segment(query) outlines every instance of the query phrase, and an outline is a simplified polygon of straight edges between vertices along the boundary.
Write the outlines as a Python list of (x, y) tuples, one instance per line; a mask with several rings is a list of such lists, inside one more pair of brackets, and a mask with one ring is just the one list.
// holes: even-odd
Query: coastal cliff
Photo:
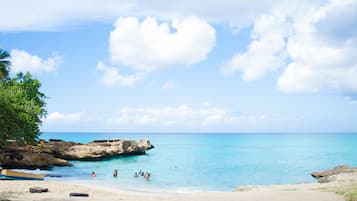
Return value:
[(154, 148), (154, 147), (149, 140), (141, 140), (137, 141), (125, 139), (119, 139), (115, 140), (99, 140), (91, 142), (87, 144), (83, 144), (72, 142), (68, 142), (60, 140), (50, 140), (49, 142), (41, 140), (35, 145), (26, 145), (15, 142), (9, 142), (8, 147), (0, 149), (0, 166), (4, 168), (17, 168), (34, 169), (38, 168), (43, 169), (49, 169), (55, 166), (71, 166), (72, 164), (66, 160), (100, 160), (111, 157), (119, 156), (138, 155), (145, 154), (147, 150)]

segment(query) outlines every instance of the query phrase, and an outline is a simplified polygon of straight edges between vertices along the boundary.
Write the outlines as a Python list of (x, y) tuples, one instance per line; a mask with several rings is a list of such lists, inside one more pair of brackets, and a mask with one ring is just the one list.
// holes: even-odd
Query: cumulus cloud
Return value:
[[(213, 48), (215, 44), (215, 30), (205, 21), (195, 17), (191, 17), (178, 20), (173, 20), (171, 24), (165, 23), (160, 23), (154, 18), (148, 17), (141, 22), (135, 17), (130, 17), (126, 18), (120, 18), (116, 21), (115, 28), (110, 34), (109, 45), (110, 43), (110, 60), (112, 64), (122, 66), (122, 64), (129, 66), (134, 72), (126, 75), (121, 74), (118, 67), (107, 66), (102, 62), (98, 62), (97, 70), (103, 73), (101, 80), (104, 85), (111, 87), (117, 86), (122, 87), (129, 87), (133, 86), (151, 72), (173, 65), (179, 64), (188, 65), (199, 62), (205, 59), (207, 55)], [(161, 89), (168, 89), (174, 87), (174, 82), (168, 82), (163, 85)]]
[(117, 68), (113, 67), (107, 66), (102, 62), (98, 62), (97, 67), (98, 71), (103, 73), (101, 80), (101, 81), (105, 86), (112, 87), (118, 86), (119, 87), (131, 87), (136, 83), (144, 78), (144, 73), (135, 73), (127, 75), (125, 75), (121, 74)]
[(81, 114), (80, 112), (74, 113), (65, 114), (58, 112), (54, 112), (49, 114), (48, 114), (45, 120), (43, 120), (47, 123), (70, 122), (79, 121), (81, 118)]
[(286, 58), (285, 43), (285, 39), (288, 33), (288, 29), (286, 25), (288, 23), (286, 17), (280, 13), (277, 12), (270, 15), (262, 15), (255, 21), (253, 30), (251, 35), (252, 41), (249, 46), (247, 51), (242, 53), (238, 53), (231, 58), (230, 60), (225, 62), (221, 68), (224, 73), (229, 74), (237, 71), (243, 73), (243, 80), (256, 80), (262, 78), (266, 72), (276, 70), (284, 66)]
[(354, 55), (357, 50), (357, 35), (356, 20), (357, 1), (354, 0), (342, 1), (333, 0), (323, 5), (314, 5), (303, 1), (296, 9), (289, 12), (278, 6), (274, 8), (269, 12), (258, 16), (254, 22), (251, 36), (252, 40), (248, 46), (247, 51), (237, 53), (229, 60), (224, 63), (221, 68), (224, 73), (228, 74), (238, 72), (242, 73), (243, 80), (254, 80), (261, 79), (266, 73), (282, 69), (282, 73), (277, 82), (277, 86), (280, 91), (287, 92), (294, 92), (313, 93), (321, 91), (325, 91), (352, 95), (357, 93), (357, 82), (355, 78), (357, 75), (357, 57)]
[(51, 72), (55, 71), (59, 64), (61, 63), (62, 59), (61, 57), (55, 54), (54, 53), (52, 57), (45, 59), (35, 55), (32, 55), (24, 50), (13, 49), (10, 54), (11, 56), (10, 60), (11, 62), (11, 71), (18, 72), (26, 72), (28, 71), (33, 73), (46, 72)]
[(164, 22), (160, 23), (154, 18), (148, 17), (140, 23), (137, 18), (133, 17), (127, 18), (119, 18), (115, 24), (115, 28), (110, 34), (110, 57), (112, 63), (130, 65), (134, 70), (141, 71), (150, 72), (169, 65), (178, 64), (182, 64), (189, 65), (204, 60), (215, 44), (215, 30), (205, 21), (195, 17), (191, 17), (180, 20), (173, 20), (170, 25)]
[(357, 51), (357, 27), (353, 26), (349, 27), (345, 26), (356, 24), (356, 19), (357, 1), (332, 1), (326, 5), (313, 9), (304, 15), (295, 16), (295, 22), (293, 25), (293, 31), (287, 43), (287, 51), (291, 61), (280, 77), (277, 84), (279, 89), (284, 92), (316, 92), (324, 90), (346, 94), (357, 94), (357, 88), (357, 58), (355, 54)]

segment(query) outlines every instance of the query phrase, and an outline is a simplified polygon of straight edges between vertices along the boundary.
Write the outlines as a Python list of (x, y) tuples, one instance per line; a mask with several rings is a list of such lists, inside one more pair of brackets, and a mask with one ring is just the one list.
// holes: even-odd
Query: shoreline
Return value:
[[(52, 201), (67, 200), (76, 200), (80, 198), (69, 197), (69, 193), (73, 192), (88, 193), (89, 198), (81, 198), (84, 200), (103, 200), (114, 201), (118, 200), (127, 201), (131, 200), (154, 201), (160, 200), (175, 201), (193, 200), (202, 201), (228, 200), (243, 201), (252, 201), (265, 200), (276, 201), (280, 200), (293, 201), (344, 201), (343, 189), (357, 189), (357, 172), (351, 172), (349, 173), (342, 173), (331, 176), (331, 181), (327, 183), (312, 183), (292, 184), (261, 186), (243, 186), (238, 188), (232, 192), (210, 191), (202, 191), (181, 193), (165, 192), (150, 192), (132, 191), (125, 189), (102, 186), (98, 186), (95, 184), (77, 182), (53, 181), (0, 181), (0, 200), (48, 200)], [(48, 188), (49, 192), (45, 193), (29, 193), (29, 187), (39, 187)]]

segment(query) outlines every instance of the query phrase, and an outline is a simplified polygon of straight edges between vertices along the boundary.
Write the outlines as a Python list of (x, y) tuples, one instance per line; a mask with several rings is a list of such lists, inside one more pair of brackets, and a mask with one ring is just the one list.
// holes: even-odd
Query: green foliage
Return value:
[(6, 51), (5, 51), (0, 48), (0, 79), (2, 79), (8, 76), (9, 72), (10, 61), (9, 60), (10, 54)]
[(23, 141), (29, 143), (34, 142), (40, 134), (39, 126), (42, 122), (41, 119), (46, 115), (45, 104), (46, 95), (39, 91), (41, 84), (38, 80), (32, 77), (30, 73), (22, 74), (24, 73), (18, 73), (14, 78), (10, 78), (8, 74), (0, 79), (0, 146), (5, 144), (6, 140), (13, 139)]
[(339, 194), (344, 195), (346, 201), (357, 201), (357, 187), (356, 185), (352, 185), (347, 187), (346, 187), (339, 190), (337, 193), (341, 193)]

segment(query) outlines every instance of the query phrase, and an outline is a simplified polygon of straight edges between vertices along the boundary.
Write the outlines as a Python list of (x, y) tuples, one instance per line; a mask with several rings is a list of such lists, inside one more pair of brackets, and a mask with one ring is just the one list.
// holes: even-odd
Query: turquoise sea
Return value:
[[(157, 134), (149, 133), (134, 134), (117, 133), (42, 133), (41, 138), (45, 139), (56, 138), (84, 143), (99, 139), (108, 139), (125, 138), (137, 140), (142, 138), (149, 139), (156, 146), (145, 155), (114, 158), (102, 161), (88, 162), (72, 161), (74, 167), (55, 167), (50, 173), (62, 175), (62, 178), (47, 178), (51, 180), (61, 180), (90, 182), (109, 187), (118, 187), (135, 190), (152, 191), (160, 190), (177, 191), (213, 190), (226, 191), (231, 191), (242, 185), (262, 185), (310, 182), (314, 181), (309, 172), (327, 169), (342, 164), (357, 166), (357, 134), (349, 133), (298, 133), (290, 134), (250, 133), (246, 134), (238, 133), (164, 133)], [(148, 171), (152, 176), (149, 182), (145, 181), (142, 177), (134, 178), (133, 174), (139, 170)], [(116, 178), (112, 178), (112, 171), (117, 168), (120, 175)], [(90, 178), (90, 171), (94, 171), (98, 174), (96, 178)]]

